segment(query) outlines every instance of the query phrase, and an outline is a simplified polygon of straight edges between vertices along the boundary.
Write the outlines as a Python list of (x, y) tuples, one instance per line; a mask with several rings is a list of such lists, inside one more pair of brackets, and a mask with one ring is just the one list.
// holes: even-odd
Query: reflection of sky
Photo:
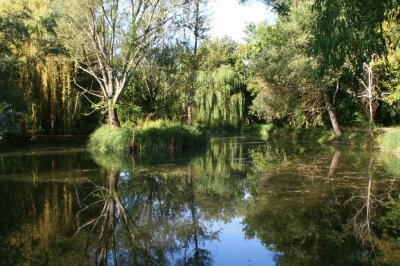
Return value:
[(275, 265), (272, 252), (266, 249), (266, 247), (261, 244), (260, 240), (256, 239), (246, 239), (242, 230), (243, 226), (242, 221), (242, 217), (233, 218), (230, 223), (225, 224), (221, 222), (212, 225), (212, 231), (221, 229), (219, 236), (219, 241), (207, 242), (205, 248), (209, 250), (213, 257), (213, 265), (247, 265), (255, 266), (260, 265)]

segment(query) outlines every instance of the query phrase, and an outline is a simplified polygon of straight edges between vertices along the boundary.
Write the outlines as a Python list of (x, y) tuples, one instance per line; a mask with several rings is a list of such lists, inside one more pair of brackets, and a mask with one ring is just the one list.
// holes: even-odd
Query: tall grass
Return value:
[(381, 149), (382, 150), (386, 152), (392, 152), (396, 150), (400, 149), (400, 127), (396, 127), (398, 128), (389, 128), (385, 129), (383, 134), (378, 138), (378, 142)]
[(141, 151), (152, 151), (175, 150), (186, 148), (197, 147), (204, 144), (206, 139), (205, 133), (194, 127), (180, 124), (176, 122), (161, 120), (149, 121), (144, 122), (139, 126), (135, 127), (134, 134), (134, 142), (135, 148)]
[(91, 135), (89, 141), (88, 146), (91, 151), (103, 153), (113, 153), (128, 152), (131, 144), (132, 144), (133, 130), (127, 127), (115, 128), (114, 129), (108, 125), (104, 125), (99, 128), (93, 133)]
[(174, 122), (163, 120), (158, 120), (156, 121), (146, 121), (137, 126), (133, 129), (128, 127), (124, 127), (113, 129), (109, 125), (104, 125), (97, 129), (90, 137), (88, 145), (91, 151), (98, 152), (105, 154), (110, 153), (116, 153), (127, 152), (132, 148), (144, 152), (164, 151), (195, 147), (205, 144), (206, 138), (205, 134), (195, 127), (184, 125)]

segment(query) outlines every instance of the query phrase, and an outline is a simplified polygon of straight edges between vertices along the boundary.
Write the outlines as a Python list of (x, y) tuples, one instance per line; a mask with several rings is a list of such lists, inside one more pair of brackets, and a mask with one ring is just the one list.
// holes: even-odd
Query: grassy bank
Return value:
[(336, 141), (349, 143), (357, 145), (371, 145), (374, 141), (370, 134), (369, 130), (356, 129), (358, 130), (349, 130), (351, 129), (344, 130), (344, 134), (337, 140), (333, 131), (321, 127), (317, 128), (295, 128), (285, 127), (283, 128), (277, 127), (271, 124), (255, 124), (246, 127), (242, 129), (241, 133), (259, 136), (264, 139), (278, 140), (287, 141), (306, 141), (323, 143), (327, 143)]
[(399, 158), (400, 156), (400, 127), (395, 127), (397, 128), (387, 128), (383, 129), (383, 133), (379, 136), (378, 141), (380, 149), (385, 152), (390, 153), (395, 153)]
[(93, 133), (90, 137), (88, 145), (92, 151), (97, 151), (102, 153), (135, 151), (136, 152), (159, 152), (180, 150), (186, 148), (196, 147), (205, 144), (206, 138), (204, 133), (194, 127), (181, 124), (169, 121), (161, 120), (156, 121), (147, 121), (133, 128), (125, 127), (114, 129), (107, 125), (103, 125)]

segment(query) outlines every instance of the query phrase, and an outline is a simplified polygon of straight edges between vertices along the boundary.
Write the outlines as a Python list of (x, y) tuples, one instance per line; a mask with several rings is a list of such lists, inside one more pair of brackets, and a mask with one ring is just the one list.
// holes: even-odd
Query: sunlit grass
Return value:
[(378, 138), (379, 146), (383, 151), (388, 152), (392, 152), (399, 149), (400, 147), (400, 127), (396, 127), (398, 128), (388, 128), (384, 129), (384, 133)]
[(89, 140), (88, 147), (93, 151), (103, 153), (111, 153), (128, 152), (129, 148), (132, 143), (133, 131), (129, 127), (113, 128), (108, 125), (104, 125), (99, 128), (93, 133), (91, 135)]

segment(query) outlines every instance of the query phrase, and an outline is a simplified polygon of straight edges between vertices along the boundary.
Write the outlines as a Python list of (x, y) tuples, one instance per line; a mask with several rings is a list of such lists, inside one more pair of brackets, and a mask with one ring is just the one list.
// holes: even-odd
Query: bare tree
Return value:
[(364, 99), (367, 99), (368, 105), (369, 121), (371, 133), (371, 136), (373, 133), (374, 117), (376, 106), (377, 108), (378, 90), (379, 90), (378, 85), (378, 81), (374, 74), (373, 69), (375, 61), (376, 58), (377, 60), (377, 55), (373, 54), (369, 63), (364, 63), (364, 78), (366, 82), (362, 80), (360, 80), (361, 85), (362, 84), (366, 91), (360, 97)]
[(209, 3), (209, 0), (182, 0), (185, 4), (184, 12), (182, 20), (180, 22), (180, 26), (183, 31), (183, 43), (185, 43), (190, 55), (190, 79), (186, 97), (186, 106), (187, 124), (193, 124), (193, 107), (195, 104), (195, 98), (194, 96), (196, 88), (196, 81), (197, 73), (200, 67), (200, 59), (198, 55), (198, 50), (200, 43), (206, 36), (206, 34), (209, 29), (209, 25), (207, 24), (208, 18), (208, 11), (207, 7)]
[[(183, 2), (178, 0), (68, 0), (62, 5), (66, 7), (63, 21), (60, 25), (59, 33), (63, 36), (64, 42), (78, 69), (90, 75), (97, 82), (99, 89), (87, 88), (75, 82), (81, 91), (81, 95), (87, 98), (95, 107), (107, 110), (109, 123), (113, 128), (120, 126), (116, 108), (121, 95), (129, 83), (133, 71), (140, 63), (147, 49), (151, 46), (152, 42), (164, 33), (167, 27), (176, 17)], [(96, 96), (100, 99), (100, 104), (93, 100)]]

